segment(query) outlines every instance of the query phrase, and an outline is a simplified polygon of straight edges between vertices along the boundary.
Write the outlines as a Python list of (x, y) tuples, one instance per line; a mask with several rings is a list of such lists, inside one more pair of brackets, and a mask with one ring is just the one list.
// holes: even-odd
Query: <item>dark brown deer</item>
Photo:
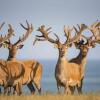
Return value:
[[(38, 61), (32, 60), (25, 60), (23, 61), (19, 61), (21, 62), (26, 66), (24, 66), (25, 70), (25, 73), (23, 79), (23, 83), (21, 84), (25, 85), (23, 84), (27, 84), (27, 85), (33, 95), (35, 91), (34, 85), (33, 87), (32, 83), (34, 83), (40, 94), (41, 92), (41, 84), (42, 70), (42, 66)], [(12, 42), (10, 40), (5, 42), (8, 46), (9, 53), (8, 60), (9, 61), (17, 61), (19, 60), (16, 60), (16, 55), (19, 48), (20, 50), (23, 46), (23, 42), (28, 38), (28, 36), (32, 33), (33, 29), (32, 23), (30, 26), (29, 24), (26, 20), (27, 26), (28, 27), (23, 26), (25, 25), (19, 24), (26, 30), (25, 35), (24, 35), (20, 38), (19, 39), (19, 40), (14, 43), (10, 43)]]
[(64, 30), (66, 38), (67, 38), (65, 42), (63, 43), (60, 42), (59, 37), (55, 34), (53, 35), (55, 35), (57, 39), (55, 41), (54, 39), (49, 37), (50, 29), (52, 28), (45, 29), (45, 27), (43, 24), (40, 28), (39, 26), (38, 32), (39, 31), (43, 34), (40, 36), (36, 35), (36, 40), (34, 41), (34, 45), (36, 41), (41, 41), (48, 40), (49, 42), (54, 44), (57, 48), (59, 52), (59, 55), (55, 70), (55, 79), (56, 77), (58, 92), (59, 90), (59, 89), (61, 86), (64, 87), (65, 91), (65, 93), (69, 93), (67, 94), (71, 93), (70, 88), (70, 86), (74, 86), (78, 85), (76, 86), (80, 87), (81, 80), (81, 76), (80, 67), (78, 64), (74, 63), (70, 63), (66, 58), (66, 54), (69, 47), (71, 47), (72, 43), (73, 43), (78, 40), (81, 35), (80, 33), (83, 32), (84, 29), (86, 28), (84, 24), (82, 24), (81, 27), (80, 31), (76, 37), (75, 35), (72, 39), (71, 36), (72, 29), (71, 29), (68, 27), (64, 27)]

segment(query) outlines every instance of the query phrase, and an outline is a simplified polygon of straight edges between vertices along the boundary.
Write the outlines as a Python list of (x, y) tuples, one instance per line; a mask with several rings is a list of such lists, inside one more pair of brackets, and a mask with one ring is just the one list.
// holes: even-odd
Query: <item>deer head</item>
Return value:
[[(75, 47), (80, 50), (83, 56), (86, 56), (90, 48), (94, 48), (96, 44), (95, 43), (92, 39), (93, 37), (93, 35), (89, 37), (87, 37), (81, 34), (81, 36), (79, 40), (75, 42), (74, 43)], [(75, 33), (78, 34), (78, 31), (75, 30), (78, 30), (74, 27), (75, 31), (77, 32)], [(85, 24), (86, 30), (88, 28)], [(86, 44), (85, 42), (86, 40)]]
[(84, 26), (83, 28), (84, 25), (81, 27), (79, 33), (78, 31), (78, 35), (73, 37), (72, 39), (71, 34), (71, 33), (73, 29), (68, 27), (64, 26), (64, 32), (66, 37), (66, 41), (63, 43), (61, 43), (59, 38), (57, 34), (54, 34), (56, 38), (56, 39), (51, 38), (50, 39), (49, 34), (51, 31), (50, 32), (51, 27), (50, 27), (46, 29), (44, 25), (42, 25), (42, 26), (38, 28), (38, 32), (39, 31), (43, 34), (41, 36), (37, 35), (36, 34), (36, 38), (33, 44), (35, 44), (37, 40), (38, 41), (43, 41), (47, 40), (55, 45), (56, 49), (57, 47), (59, 51), (59, 55), (62, 57), (65, 56), (66, 52), (66, 49), (68, 49), (68, 47), (71, 47), (72, 43), (76, 41), (77, 41), (77, 40), (80, 36), (80, 34), (84, 29), (83, 30)]
[(22, 48), (24, 46), (23, 43), (28, 37), (28, 36), (32, 33), (33, 29), (32, 23), (30, 26), (29, 24), (26, 20), (27, 27), (26, 27), (22, 24), (20, 24), (26, 31), (24, 35), (18, 39), (15, 43), (11, 43), (10, 38), (9, 41), (6, 41), (5, 44), (9, 45), (7, 46), (9, 51), (9, 55), (8, 60), (11, 59), (15, 58), (16, 56), (17, 50)]

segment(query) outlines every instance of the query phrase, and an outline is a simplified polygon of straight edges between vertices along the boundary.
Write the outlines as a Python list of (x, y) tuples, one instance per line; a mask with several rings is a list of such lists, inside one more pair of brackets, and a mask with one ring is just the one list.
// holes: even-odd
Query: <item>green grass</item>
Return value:
[(63, 95), (59, 94), (61, 95), (57, 94), (50, 94), (36, 95), (26, 95), (16, 96), (10, 95), (12, 96), (6, 96), (2, 95), (0, 96), (0, 100), (100, 100), (100, 94), (98, 93), (96, 94), (90, 94), (76, 95)]

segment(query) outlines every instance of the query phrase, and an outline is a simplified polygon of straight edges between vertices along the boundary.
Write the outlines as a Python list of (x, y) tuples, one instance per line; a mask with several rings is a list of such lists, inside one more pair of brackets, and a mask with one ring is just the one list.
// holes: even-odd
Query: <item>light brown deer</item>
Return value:
[[(34, 85), (33, 87), (32, 83), (34, 83), (36, 87), (37, 88), (39, 93), (41, 93), (41, 85), (42, 71), (42, 66), (38, 61), (32, 60), (22, 60), (24, 61), (19, 61), (21, 62), (26, 66), (24, 66), (25, 70), (25, 73), (23, 79), (23, 84), (22, 82), (23, 85), (26, 84), (30, 90), (33, 95), (35, 91)], [(28, 27), (26, 27), (21, 24), (20, 24), (26, 31), (25, 36), (24, 34), (22, 38), (18, 38), (20, 39), (14, 43), (14, 44), (9, 41), (11, 40), (5, 42), (8, 46), (9, 53), (8, 60), (9, 61), (17, 61), (19, 60), (16, 60), (16, 55), (19, 48), (20, 50), (23, 46), (23, 43), (28, 37), (32, 32), (33, 30), (32, 23), (30, 26), (29, 24), (26, 20), (27, 26)]]
[(78, 85), (76, 86), (80, 87), (81, 79), (81, 73), (80, 66), (78, 64), (74, 63), (70, 63), (66, 58), (67, 51), (70, 46), (71, 48), (72, 43), (78, 40), (78, 39), (81, 35), (80, 33), (86, 28), (84, 24), (82, 24), (81, 27), (80, 31), (76, 37), (75, 35), (72, 39), (71, 36), (72, 29), (71, 29), (68, 27), (64, 27), (64, 30), (66, 38), (67, 38), (65, 42), (63, 43), (60, 42), (59, 37), (55, 34), (53, 35), (55, 35), (57, 39), (55, 41), (54, 39), (49, 37), (49, 33), (51, 32), (49, 32), (51, 28), (45, 29), (45, 27), (43, 24), (40, 28), (39, 26), (38, 32), (39, 30), (42, 34), (42, 36), (40, 36), (36, 35), (37, 38), (36, 39), (34, 42), (34, 45), (36, 41), (42, 41), (47, 40), (55, 45), (56, 45), (57, 48), (59, 52), (59, 55), (55, 70), (55, 79), (56, 77), (58, 91), (60, 90), (58, 89), (62, 86), (64, 87), (65, 91), (65, 93), (69, 93), (67, 94), (71, 93), (70, 88), (70, 86), (74, 86)]
[[(23, 71), (21, 66), (23, 65), (17, 62), (8, 62), (4, 60), (0, 60), (0, 85), (3, 86), (4, 86), (4, 93), (6, 93), (7, 95), (8, 90), (7, 92), (8, 88), (10, 82), (10, 85), (12, 82), (12, 85), (15, 85), (17, 81), (18, 82), (19, 79), (17, 79), (21, 77), (19, 76), (23, 75), (21, 74), (25, 72)], [(13, 32), (14, 32), (11, 25), (9, 23), (8, 25), (9, 27), (7, 35), (4, 36), (4, 38), (1, 34), (0, 39), (0, 45), (2, 46), (5, 41), (8, 41), (9, 37), (10, 39), (13, 34), (14, 36)], [(16, 86), (16, 90), (18, 94), (20, 94), (20, 90), (19, 89), (21, 88), (17, 87)], [(16, 69), (17, 71), (16, 72), (16, 76), (11, 77), (12, 75), (12, 71), (14, 74), (15, 70)], [(2, 27), (3, 27), (4, 23), (2, 23), (0, 27), (0, 31)], [(8, 72), (8, 70), (11, 70), (11, 73)], [(18, 73), (19, 70), (20, 73)], [(15, 69), (15, 65), (16, 67)]]
[[(77, 54), (79, 55), (74, 58), (70, 60), (69, 61), (69, 62), (78, 64), (80, 66), (81, 72), (81, 86), (79, 88), (77, 87), (78, 92), (81, 93), (82, 93), (83, 80), (84, 78), (85, 73), (85, 69), (87, 61), (87, 56), (90, 48), (94, 48), (95, 46), (95, 42), (93, 41), (92, 40), (93, 35), (89, 37), (87, 37), (83, 35), (81, 35), (81, 40), (79, 40), (75, 42), (74, 43), (76, 48), (80, 50), (79, 54)], [(79, 31), (74, 27), (76, 31), (76, 33), (79, 33)], [(86, 41), (85, 45), (84, 43), (84, 38)], [(81, 29), (79, 25), (78, 24), (79, 30)]]

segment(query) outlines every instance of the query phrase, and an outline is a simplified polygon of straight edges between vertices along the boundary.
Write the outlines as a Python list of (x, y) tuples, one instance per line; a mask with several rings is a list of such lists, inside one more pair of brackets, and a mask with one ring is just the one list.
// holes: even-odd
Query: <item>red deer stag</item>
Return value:
[[(0, 84), (1, 86), (5, 86), (6, 83), (6, 87), (9, 83), (8, 80), (13, 80), (14, 82), (14, 79), (9, 77), (11, 76), (11, 75), (7, 73), (7, 68), (10, 63), (9, 69), (11, 66), (11, 69), (15, 67), (13, 66), (18, 66), (16, 67), (22, 66), (21, 64), (14, 62), (8, 62), (4, 60), (0, 60)], [(10, 24), (8, 25), (9, 27), (7, 35), (6, 34), (3, 38), (1, 34), (0, 38), (0, 45), (4, 45), (2, 44), (9, 39), (13, 34), (14, 36), (13, 32), (14, 32), (11, 25)], [(4, 23), (2, 23), (1, 27), (0, 25), (0, 31), (2, 27), (3, 27)], [(21, 74), (24, 72), (23, 70), (19, 69)], [(18, 76), (17, 73), (16, 76)], [(17, 87), (16, 90), (18, 89)], [(11, 65), (12, 63), (12, 67)], [(4, 64), (6, 65), (3, 65)], [(17, 69), (18, 68), (16, 68), (16, 69)], [(19, 74), (19, 76), (20, 76), (20, 75)], [(14, 76), (14, 78), (15, 78), (15, 77)], [(18, 80), (18, 77), (17, 78)], [(8, 84), (7, 85), (7, 83), (8, 83)]]
[[(94, 48), (95, 47), (95, 43), (92, 41), (92, 37), (94, 36), (87, 37), (83, 35), (81, 35), (81, 40), (79, 40), (75, 42), (74, 43), (76, 48), (80, 50), (80, 51), (77, 57), (74, 58), (69, 61), (69, 62), (78, 64), (80, 66), (81, 72), (81, 86), (78, 88), (77, 86), (78, 93), (82, 93), (82, 89), (84, 76), (85, 72), (85, 68), (87, 61), (87, 56), (90, 48)], [(76, 32), (76, 33), (80, 33), (79, 32), (74, 26), (74, 28)], [(86, 42), (85, 44), (83, 43), (85, 38)], [(78, 24), (79, 30), (81, 29), (81, 28)]]
[(66, 40), (63, 44), (60, 42), (59, 37), (55, 34), (53, 35), (55, 35), (57, 39), (55, 40), (49, 37), (49, 33), (51, 32), (49, 32), (51, 28), (45, 29), (45, 27), (43, 24), (40, 28), (39, 26), (38, 32), (39, 30), (42, 34), (42, 36), (40, 36), (36, 35), (37, 38), (36, 39), (34, 42), (35, 43), (37, 41), (42, 41), (47, 40), (52, 43), (58, 48), (59, 54), (58, 60), (56, 65), (55, 72), (55, 79), (56, 77), (58, 92), (61, 86), (63, 86), (65, 90), (65, 93), (69, 93), (67, 94), (71, 93), (70, 88), (70, 86), (74, 86), (78, 85), (76, 86), (80, 87), (81, 80), (81, 76), (80, 67), (78, 64), (74, 63), (70, 63), (66, 58), (66, 54), (69, 47), (71, 47), (73, 42), (77, 41), (81, 34), (80, 33), (85, 29), (85, 25), (83, 23), (80, 31), (78, 35), (73, 37), (72, 39), (71, 36), (72, 29), (71, 29), (68, 27), (64, 27), (64, 31), (66, 29), (65, 35), (67, 39)]
[[(21, 84), (25, 85), (23, 84), (27, 84), (27, 85), (30, 90), (33, 95), (35, 91), (34, 85), (33, 87), (32, 83), (34, 83), (34, 84), (38, 90), (39, 93), (41, 93), (41, 85), (42, 71), (42, 66), (38, 61), (32, 60), (22, 60), (24, 61), (19, 61), (21, 62), (26, 66), (24, 66), (25, 70), (25, 73), (23, 79), (23, 83)], [(19, 48), (20, 50), (23, 46), (23, 44), (22, 44), (28, 37), (32, 32), (33, 30), (32, 23), (30, 26), (29, 24), (26, 20), (27, 26), (26, 28), (24, 25), (20, 24), (26, 31), (25, 36), (24, 34), (22, 38), (18, 38), (20, 39), (15, 43), (14, 44), (10, 42), (10, 40), (6, 42), (5, 42), (8, 46), (9, 53), (8, 60), (9, 61), (17, 61), (19, 60), (16, 60), (16, 55)]]

